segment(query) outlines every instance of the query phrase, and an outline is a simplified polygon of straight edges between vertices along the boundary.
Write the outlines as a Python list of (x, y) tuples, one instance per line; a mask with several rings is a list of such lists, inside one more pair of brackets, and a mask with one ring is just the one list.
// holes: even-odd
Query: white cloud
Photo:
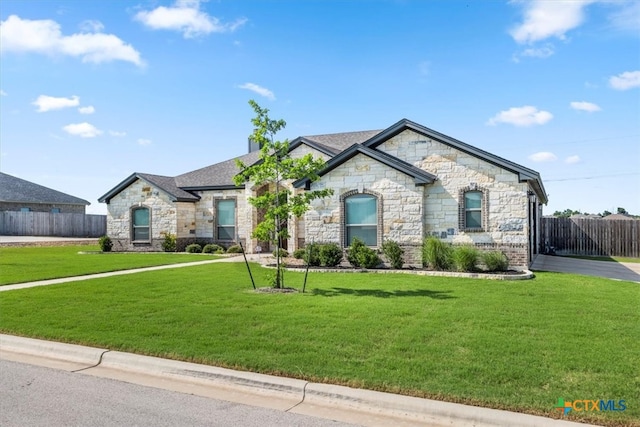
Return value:
[(584, 10), (588, 4), (595, 2), (592, 0), (573, 0), (569, 1), (543, 0), (532, 0), (525, 1), (523, 22), (511, 29), (510, 33), (514, 40), (519, 43), (530, 43), (546, 39), (552, 37), (556, 37), (560, 39), (565, 39), (565, 33), (574, 28), (578, 27), (584, 20)]
[(578, 110), (584, 111), (591, 112), (601, 111), (601, 108), (596, 104), (584, 101), (580, 101), (580, 102), (575, 101), (570, 103), (571, 108)]
[(492, 118), (485, 124), (490, 125), (496, 125), (500, 123), (505, 123), (520, 126), (541, 125), (546, 123), (554, 117), (550, 112), (542, 110), (542, 111), (533, 106), (523, 106), (521, 107), (513, 107), (508, 110), (501, 111)]
[(610, 77), (609, 82), (610, 86), (617, 90), (625, 90), (630, 89), (636, 87), (640, 87), (640, 70), (638, 71), (630, 71), (624, 72), (616, 76)]
[(103, 132), (87, 122), (82, 123), (65, 125), (62, 129), (66, 132), (71, 135), (78, 136), (84, 138), (92, 138), (101, 135)]
[(82, 107), (78, 108), (78, 112), (82, 114), (92, 114), (95, 112), (95, 108), (92, 106), (85, 106), (87, 107)]
[(555, 53), (553, 45), (549, 44), (539, 48), (529, 48), (525, 49), (514, 56), (513, 59), (515, 62), (519, 62), (519, 58), (522, 57), (545, 58), (547, 58), (551, 56)]
[(200, 9), (200, 0), (178, 0), (173, 6), (169, 7), (160, 6), (150, 11), (142, 11), (137, 13), (134, 18), (142, 23), (146, 26), (156, 30), (160, 29), (167, 30), (172, 30), (182, 32), (184, 38), (192, 38), (213, 33), (232, 32), (246, 23), (247, 18), (241, 18), (231, 23), (221, 23), (219, 19), (209, 15)]
[(100, 21), (94, 20), (84, 20), (80, 25), (80, 29), (85, 32), (89, 32), (98, 33), (103, 31), (104, 30), (104, 26)]
[(246, 89), (254, 92), (258, 94), (271, 100), (275, 100), (276, 99), (274, 93), (268, 89), (253, 83), (246, 83), (242, 85), (237, 86), (242, 89)]
[(139, 52), (116, 36), (111, 34), (95, 33), (90, 32), (78, 33), (67, 36), (62, 35), (60, 25), (52, 20), (34, 20), (22, 19), (15, 15), (11, 15), (4, 21), (0, 22), (0, 51), (5, 52), (30, 52), (51, 55), (65, 55), (81, 58), (82, 62), (99, 63), (120, 60), (130, 62), (140, 66), (144, 65)]
[(636, 1), (627, 2), (613, 3), (619, 6), (618, 10), (609, 16), (609, 20), (614, 27), (620, 30), (627, 31), (632, 31), (635, 35), (640, 27), (640, 2)]
[(580, 162), (581, 160), (581, 158), (577, 155), (574, 155), (570, 156), (565, 159), (565, 163), (570, 164), (575, 164)]
[(59, 97), (53, 97), (44, 95), (40, 95), (32, 104), (38, 107), (37, 112), (43, 112), (62, 109), (64, 108), (75, 107), (79, 105), (79, 97), (74, 95), (69, 98)]
[(8, 96), (7, 92), (3, 91), (5, 90), (0, 90), (0, 96)]
[(113, 136), (114, 137), (122, 137), (126, 136), (126, 132), (117, 131), (111, 130), (109, 130), (109, 135)]
[(556, 161), (558, 157), (554, 154), (550, 152), (540, 152), (532, 154), (528, 158), (531, 160), (535, 162), (549, 162)]
[(137, 141), (138, 144), (143, 146), (148, 145), (149, 145), (153, 142), (149, 139), (141, 138), (140, 137)]

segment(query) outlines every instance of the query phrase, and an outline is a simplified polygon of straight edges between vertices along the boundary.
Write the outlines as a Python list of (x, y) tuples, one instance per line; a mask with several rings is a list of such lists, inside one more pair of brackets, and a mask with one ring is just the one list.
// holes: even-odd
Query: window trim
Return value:
[[(152, 240), (152, 210), (149, 206), (145, 205), (138, 205), (130, 207), (130, 237), (132, 243), (150, 243)], [(142, 240), (135, 240), (135, 234), (136, 236), (135, 229), (136, 227), (134, 223), (135, 219), (135, 211), (145, 209), (148, 211), (148, 217), (149, 225), (145, 228), (148, 228), (148, 239)], [(138, 228), (144, 228), (143, 226)]]
[[(235, 242), (237, 234), (238, 226), (238, 206), (237, 197), (228, 197), (224, 198), (214, 198), (214, 239), (221, 242)], [(227, 239), (221, 239), (219, 229), (221, 226), (219, 223), (219, 203), (223, 201), (234, 201), (234, 216), (233, 235), (231, 240)], [(221, 227), (225, 227), (224, 225)]]
[[(459, 198), (458, 202), (459, 208), (459, 230), (466, 232), (482, 232), (489, 231), (488, 222), (489, 200), (488, 193), (489, 195), (488, 189), (481, 187), (474, 183), (471, 183), (470, 185), (459, 190)], [(470, 192), (476, 192), (481, 194), (481, 206), (479, 209), (475, 208), (472, 210), (481, 212), (481, 223), (480, 227), (467, 227), (467, 214), (470, 210), (466, 206), (466, 194)]]
[(368, 195), (374, 197), (376, 200), (377, 217), (376, 228), (376, 244), (368, 247), (375, 248), (380, 247), (382, 241), (383, 223), (383, 199), (381, 194), (371, 190), (365, 189), (361, 190), (353, 190), (343, 193), (340, 197), (340, 241), (344, 249), (350, 247), (350, 242), (347, 241), (348, 237), (346, 218), (346, 201), (349, 197), (357, 195)]

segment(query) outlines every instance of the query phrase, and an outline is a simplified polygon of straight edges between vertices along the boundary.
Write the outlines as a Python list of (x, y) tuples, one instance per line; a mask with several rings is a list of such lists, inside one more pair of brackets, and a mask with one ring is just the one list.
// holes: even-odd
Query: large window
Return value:
[(378, 218), (378, 201), (375, 196), (368, 194), (356, 194), (348, 197), (344, 200), (345, 216), (346, 240), (345, 245), (351, 245), (353, 239), (357, 237), (363, 241), (367, 246), (377, 246)]
[(148, 208), (144, 207), (138, 207), (133, 209), (132, 214), (132, 241), (150, 241), (150, 212)]
[(236, 207), (236, 203), (235, 199), (227, 199), (225, 200), (218, 200), (216, 207), (216, 234), (218, 240), (222, 240), (231, 241), (235, 240)]
[(482, 228), (482, 193), (479, 191), (467, 191), (464, 195), (465, 217), (465, 228), (469, 228), (476, 229)]

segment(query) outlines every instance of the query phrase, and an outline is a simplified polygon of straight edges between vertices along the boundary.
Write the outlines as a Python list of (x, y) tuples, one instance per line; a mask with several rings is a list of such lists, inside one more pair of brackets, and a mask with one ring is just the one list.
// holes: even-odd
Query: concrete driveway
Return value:
[(531, 267), (532, 271), (542, 271), (559, 272), (580, 274), (635, 282), (640, 283), (640, 263), (626, 263), (603, 261), (599, 261), (580, 259), (558, 256), (538, 255)]

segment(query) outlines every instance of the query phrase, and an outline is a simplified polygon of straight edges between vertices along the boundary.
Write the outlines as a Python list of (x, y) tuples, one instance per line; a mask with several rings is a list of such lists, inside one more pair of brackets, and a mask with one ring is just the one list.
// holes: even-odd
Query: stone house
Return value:
[[(290, 143), (290, 155), (296, 157), (310, 153), (325, 160), (326, 164), (317, 182), (302, 179), (288, 184), (296, 191), (324, 188), (333, 188), (333, 196), (313, 202), (310, 209), (302, 218), (290, 220), (287, 225), (290, 237), (283, 245), (290, 251), (304, 246), (306, 242), (335, 242), (346, 248), (355, 236), (371, 247), (379, 248), (386, 239), (396, 240), (405, 250), (406, 264), (421, 266), (420, 248), (425, 236), (434, 236), (454, 244), (473, 244), (484, 250), (495, 249), (506, 253), (513, 268), (526, 268), (539, 251), (542, 205), (547, 203), (547, 196), (539, 173), (408, 120), (404, 119), (384, 130), (298, 137)], [(268, 189), (234, 185), (233, 177), (238, 171), (233, 159), (174, 177), (134, 173), (100, 198), (108, 207), (108, 234), (114, 242), (114, 251), (160, 250), (164, 233), (176, 234), (180, 248), (193, 241), (217, 243), (227, 247), (239, 239), (247, 252), (271, 250), (266, 243), (251, 238), (252, 231), (261, 215), (247, 200)], [(248, 154), (239, 157), (246, 165), (258, 160), (257, 147), (250, 145)]]

